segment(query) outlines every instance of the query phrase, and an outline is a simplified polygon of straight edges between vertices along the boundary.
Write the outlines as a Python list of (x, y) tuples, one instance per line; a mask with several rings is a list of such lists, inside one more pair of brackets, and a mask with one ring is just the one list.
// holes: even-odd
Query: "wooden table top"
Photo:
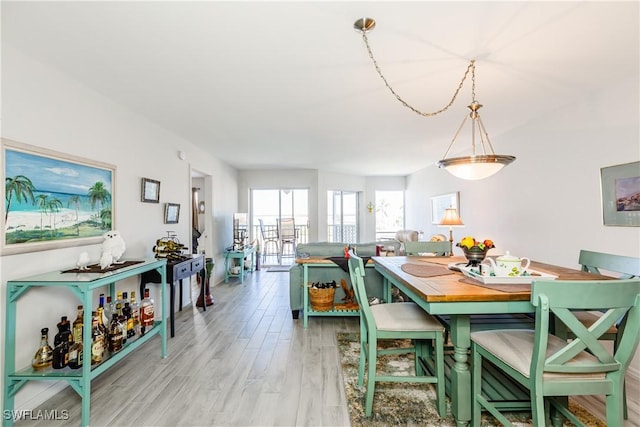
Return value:
[[(473, 284), (473, 279), (466, 278), (461, 272), (439, 276), (429, 277), (419, 277), (409, 274), (402, 270), (402, 265), (407, 263), (426, 264), (437, 264), (446, 266), (452, 263), (459, 263), (466, 262), (464, 257), (400, 256), (396, 257), (373, 257), (376, 267), (411, 288), (427, 302), (463, 302), (528, 301), (530, 297), (530, 287), (516, 292), (505, 292)], [(578, 270), (531, 261), (531, 268), (538, 271), (558, 276), (556, 280), (608, 280), (612, 278)]]

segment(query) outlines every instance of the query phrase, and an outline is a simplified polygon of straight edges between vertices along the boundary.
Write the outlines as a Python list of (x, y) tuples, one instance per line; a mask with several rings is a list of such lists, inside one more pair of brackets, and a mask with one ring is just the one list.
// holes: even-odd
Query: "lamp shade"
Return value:
[(456, 208), (450, 207), (446, 208), (442, 219), (439, 225), (452, 227), (455, 226), (462, 226), (464, 225), (459, 216)]

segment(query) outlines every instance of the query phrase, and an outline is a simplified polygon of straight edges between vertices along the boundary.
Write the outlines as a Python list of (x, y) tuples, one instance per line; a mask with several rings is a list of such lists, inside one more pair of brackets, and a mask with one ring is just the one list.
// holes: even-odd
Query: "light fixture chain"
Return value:
[(434, 116), (448, 110), (455, 101), (459, 92), (462, 88), (467, 77), (470, 71), (472, 71), (472, 89), (473, 99), (475, 99), (475, 60), (471, 60), (462, 78), (449, 103), (444, 107), (434, 112), (423, 112), (414, 107), (409, 104), (397, 94), (387, 81), (374, 57), (365, 31), (362, 31), (362, 36), (370, 58), (371, 59), (378, 74), (385, 84), (385, 85), (389, 90), (403, 106), (422, 116), (429, 117)]

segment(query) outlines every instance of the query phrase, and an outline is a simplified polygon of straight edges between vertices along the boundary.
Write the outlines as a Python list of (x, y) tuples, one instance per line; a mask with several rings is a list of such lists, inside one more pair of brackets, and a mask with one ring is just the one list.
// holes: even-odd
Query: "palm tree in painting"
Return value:
[[(111, 197), (109, 191), (105, 187), (103, 182), (97, 181), (93, 186), (89, 188), (88, 194), (91, 207), (93, 209), (98, 205), (98, 217), (100, 216), (99, 212), (102, 210), (102, 206), (110, 201)], [(104, 221), (100, 221), (102, 222), (101, 227), (104, 228)]]
[(11, 206), (11, 203), (14, 198), (19, 204), (23, 200), (28, 201), (29, 199), (33, 205), (34, 201), (33, 191), (35, 191), (35, 187), (29, 178), (23, 175), (17, 175), (12, 178), (7, 177), (5, 181), (5, 187), (6, 201), (5, 224), (6, 224)]
[(48, 196), (45, 194), (41, 194), (36, 197), (35, 204), (40, 210), (41, 217), (40, 226), (40, 238), (42, 241), (43, 237), (43, 215), (47, 214), (48, 216)]
[(110, 229), (112, 225), (112, 212), (110, 207), (105, 207), (107, 208), (102, 209), (100, 213), (100, 217), (105, 229)]
[(76, 235), (80, 236), (79, 235), (79, 208), (81, 201), (81, 199), (79, 195), (74, 195), (69, 198), (67, 206), (69, 207), (73, 204), (75, 211), (76, 231)]
[(63, 203), (57, 198), (48, 199), (47, 204), (48, 211), (52, 213), (52, 217), (50, 219), (51, 238), (55, 237), (55, 221), (56, 213), (60, 211), (63, 207)]

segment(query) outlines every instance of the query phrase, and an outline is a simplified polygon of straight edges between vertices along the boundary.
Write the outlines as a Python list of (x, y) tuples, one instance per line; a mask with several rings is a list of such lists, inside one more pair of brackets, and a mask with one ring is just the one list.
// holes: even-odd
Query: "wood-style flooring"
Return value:
[[(350, 426), (336, 341), (336, 331), (358, 331), (358, 320), (354, 317), (310, 317), (308, 330), (302, 328), (302, 319), (293, 321), (289, 307), (288, 272), (269, 272), (264, 268), (245, 277), (244, 283), (240, 284), (237, 279), (211, 287), (215, 303), (205, 311), (190, 306), (176, 315), (176, 336), (169, 339), (167, 359), (160, 359), (160, 340), (155, 338), (92, 382), (91, 426)], [(69, 411), (70, 421), (18, 421), (15, 426), (63, 426), (80, 424), (80, 398), (71, 388), (67, 388), (37, 409)], [(638, 381), (631, 378), (628, 385), (630, 419), (624, 426), (640, 426)], [(582, 404), (597, 416), (604, 418), (604, 403), (601, 397), (581, 399)], [(196, 299), (198, 289), (192, 289)]]

